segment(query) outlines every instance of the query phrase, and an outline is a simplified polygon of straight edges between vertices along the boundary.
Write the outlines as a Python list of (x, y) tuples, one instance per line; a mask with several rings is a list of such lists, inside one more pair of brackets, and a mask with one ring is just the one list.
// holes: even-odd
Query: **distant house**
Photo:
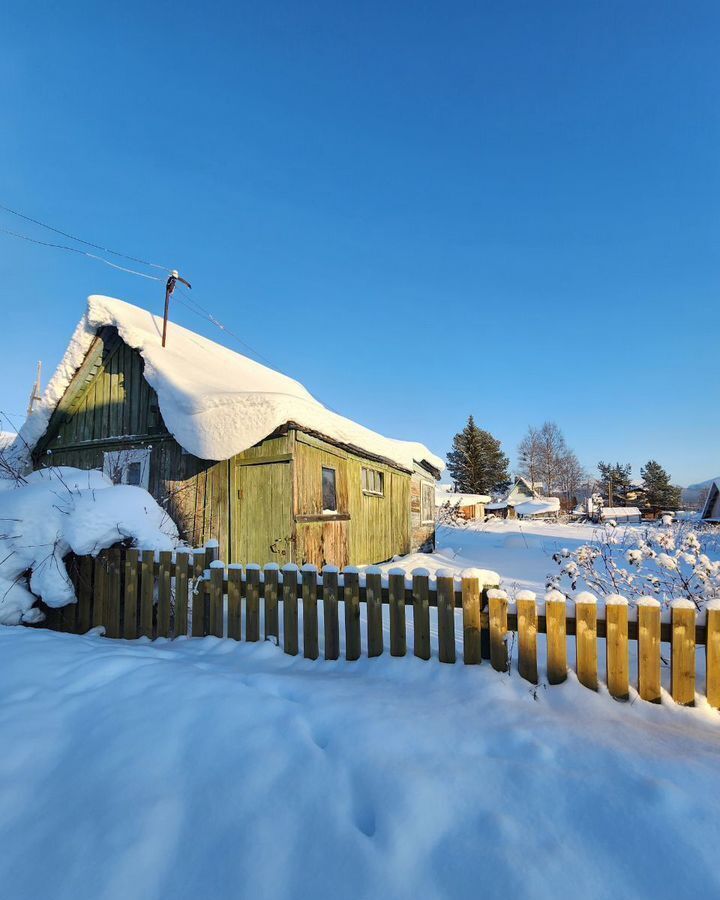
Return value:
[(542, 497), (525, 477), (518, 477), (506, 495), (487, 504), (485, 508), (487, 513), (507, 518), (524, 517), (522, 518), (557, 516), (560, 509), (560, 502), (558, 497)]
[(445, 465), (421, 444), (388, 439), (325, 408), (298, 382), (171, 322), (165, 349), (161, 346), (162, 319), (122, 301), (96, 296), (89, 299), (88, 308), (49, 387), (21, 430), (23, 445), (31, 449), (33, 466), (64, 465), (105, 471), (114, 481), (144, 486), (167, 510), (187, 542), (196, 547), (211, 538), (218, 539), (225, 562), (333, 564), (339, 566), (380, 562), (420, 547), (434, 537), (435, 483)]
[(435, 492), (435, 502), (436, 510), (441, 510), (447, 503), (451, 508), (456, 508), (461, 516), (466, 519), (483, 519), (485, 515), (485, 505), (492, 499), (487, 495), (455, 492), (448, 490), (446, 486), (438, 485)]
[(707, 496), (701, 512), (701, 520), (709, 522), (720, 522), (720, 479), (716, 479), (711, 484), (708, 490)]

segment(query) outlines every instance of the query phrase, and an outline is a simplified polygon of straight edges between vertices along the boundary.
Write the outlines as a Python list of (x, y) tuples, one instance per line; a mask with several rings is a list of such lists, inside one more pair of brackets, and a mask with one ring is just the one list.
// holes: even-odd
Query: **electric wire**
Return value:
[(140, 272), (118, 264), (97, 255), (81, 249), (67, 245), (44, 241), (7, 229), (0, 227), (0, 233), (12, 236), (38, 245), (72, 252), (104, 263), (109, 266), (124, 272), (155, 281), (162, 282), (164, 278), (146, 273)]
[(172, 271), (171, 267), (168, 267), (117, 251), (99, 244), (88, 241), (71, 234), (20, 212), (4, 205), (0, 203), (0, 209), (39, 226), (45, 228), (71, 240), (119, 257), (168, 272)]

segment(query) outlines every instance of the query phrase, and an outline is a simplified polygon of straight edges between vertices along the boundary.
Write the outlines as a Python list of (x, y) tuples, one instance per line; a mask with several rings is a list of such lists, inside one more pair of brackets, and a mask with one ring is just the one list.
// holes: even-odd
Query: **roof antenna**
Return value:
[(172, 270), (171, 274), (166, 283), (165, 301), (163, 327), (162, 340), (162, 347), (166, 347), (166, 338), (170, 298), (174, 291), (177, 281), (179, 281), (189, 289), (191, 289), (190, 283), (180, 276), (177, 270)]
[(41, 400), (41, 384), (42, 362), (38, 360), (36, 378), (31, 391), (27, 411), (28, 417), (31, 413), (35, 403)]

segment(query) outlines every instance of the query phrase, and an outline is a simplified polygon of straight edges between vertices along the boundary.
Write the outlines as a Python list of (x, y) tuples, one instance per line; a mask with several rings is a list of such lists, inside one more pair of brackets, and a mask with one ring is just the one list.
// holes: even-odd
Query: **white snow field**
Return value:
[(514, 674), (501, 676), (490, 669), (386, 657), (349, 663), (292, 659), (270, 643), (244, 644), (215, 638), (129, 642), (16, 627), (0, 627), (0, 881), (2, 896), (16, 900), (126, 900), (130, 898), (413, 898), (678, 898), (720, 896), (718, 800), (720, 796), (720, 716), (707, 710), (613, 701), (603, 688), (597, 695), (579, 686), (573, 674), (563, 686), (534, 688)]

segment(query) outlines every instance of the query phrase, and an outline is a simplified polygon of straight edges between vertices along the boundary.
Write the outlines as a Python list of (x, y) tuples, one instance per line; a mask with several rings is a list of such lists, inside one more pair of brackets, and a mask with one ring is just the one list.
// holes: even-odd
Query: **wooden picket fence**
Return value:
[[(389, 650), (397, 658), (407, 654), (406, 606), (413, 607), (412, 653), (423, 660), (431, 659), (431, 608), (436, 609), (438, 659), (442, 663), (455, 663), (459, 637), (464, 664), (478, 664), (487, 658), (496, 671), (508, 671), (508, 633), (517, 633), (519, 675), (530, 683), (538, 684), (537, 634), (546, 634), (546, 672), (549, 685), (564, 682), (568, 669), (567, 640), (574, 635), (577, 679), (592, 691), (598, 689), (598, 639), (605, 639), (607, 690), (618, 700), (630, 696), (629, 641), (637, 641), (637, 689), (642, 700), (661, 702), (661, 644), (670, 644), (671, 695), (678, 704), (693, 705), (696, 691), (696, 647), (705, 645), (705, 694), (709, 704), (720, 709), (720, 604), (714, 604), (699, 617), (689, 600), (673, 603), (670, 622), (662, 621), (660, 603), (649, 598), (637, 605), (637, 621), (629, 619), (627, 602), (619, 597), (607, 599), (604, 618), (598, 617), (596, 600), (587, 593), (576, 598), (574, 617), (568, 615), (564, 596), (549, 597), (539, 610), (534, 593), (523, 590), (512, 607), (505, 593), (472, 577), (412, 575), (411, 587), (406, 584), (406, 573), (392, 572), (387, 577), (372, 568), (361, 577), (357, 570), (325, 567), (320, 578), (315, 567), (227, 566), (217, 559), (217, 548), (209, 545), (202, 551), (164, 552), (112, 549), (97, 556), (71, 559), (69, 567), (79, 602), (55, 611), (44, 606), (47, 627), (79, 634), (102, 625), (108, 638), (225, 636), (235, 640), (258, 641), (261, 636), (281, 643), (285, 653), (295, 655), (300, 651), (299, 612), (302, 608), (302, 654), (309, 659), (319, 658), (318, 603), (323, 605), (324, 657), (332, 661), (340, 657), (340, 603), (343, 607), (346, 660), (357, 660), (362, 654), (360, 605), (366, 608), (366, 648), (370, 658), (384, 653), (383, 605), (389, 607)], [(462, 609), (462, 623), (456, 636), (455, 609)]]

